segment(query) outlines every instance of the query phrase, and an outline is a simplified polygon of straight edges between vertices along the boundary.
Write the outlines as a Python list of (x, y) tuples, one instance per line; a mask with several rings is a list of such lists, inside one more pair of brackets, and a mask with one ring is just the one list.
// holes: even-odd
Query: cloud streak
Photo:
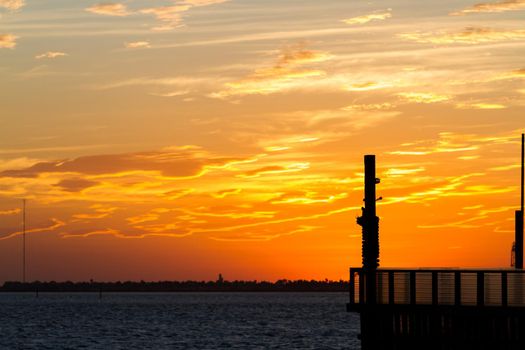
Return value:
[(15, 47), (16, 45), (16, 41), (17, 37), (11, 34), (0, 34), (0, 49), (3, 48), (7, 48), (11, 49)]
[(17, 10), (25, 6), (25, 1), (23, 0), (0, 0), (0, 7), (5, 8), (9, 10)]
[(146, 48), (150, 48), (151, 46), (149, 42), (147, 41), (135, 41), (137, 42), (133, 42), (125, 43), (125, 47), (131, 49)]
[(230, 0), (186, 0), (171, 6), (166, 6), (145, 8), (138, 11), (142, 14), (153, 15), (161, 24), (153, 27), (152, 28), (153, 31), (169, 31), (179, 27), (183, 26), (183, 18), (185, 14), (193, 8), (213, 5), (227, 2)]
[(374, 21), (384, 20), (392, 17), (391, 10), (386, 11), (382, 12), (377, 12), (361, 16), (345, 19), (341, 21), (344, 23), (350, 25), (354, 25), (365, 24)]
[(108, 16), (112, 16), (121, 17), (128, 16), (132, 13), (126, 8), (128, 7), (124, 4), (118, 3), (99, 3), (85, 9), (88, 12), (95, 14)]
[(469, 109), (488, 110), (492, 110), (505, 109), (508, 107), (504, 105), (499, 103), (497, 103), (477, 102), (479, 103), (460, 103), (456, 104), (456, 108), (461, 109)]
[(35, 59), (45, 59), (43, 58), (51, 59), (68, 56), (68, 54), (63, 52), (52, 51), (48, 51), (48, 52), (41, 54), (35, 56)]
[(479, 3), (474, 5), (458, 11), (449, 14), (453, 16), (458, 16), (465, 15), (473, 13), (486, 13), (503, 12), (517, 10), (525, 9), (525, 0), (505, 0), (496, 2)]
[(463, 30), (455, 32), (426, 32), (404, 33), (398, 35), (399, 38), (420, 43), (437, 44), (475, 44), (495, 42), (500, 41), (517, 40), (525, 38), (525, 30), (521, 29), (511, 30), (504, 30), (481, 27), (468, 27)]
[[(26, 229), (26, 233), (30, 234), (47, 232), (51, 232), (59, 228), (66, 226), (66, 223), (58, 219), (54, 218), (50, 219), (51, 223), (49, 226), (39, 228), (35, 228), (27, 230)], [(23, 234), (23, 231), (18, 231), (13, 233), (2, 236), (0, 236), (0, 241), (5, 240), (7, 240), (18, 236)]]
[(309, 81), (318, 79), (326, 76), (326, 71), (304, 67), (312, 64), (327, 61), (333, 57), (330, 53), (322, 51), (317, 51), (306, 49), (303, 44), (297, 44), (286, 48), (282, 50), (273, 66), (256, 70), (254, 73), (243, 79), (235, 82), (227, 83), (224, 90), (212, 94), (212, 97), (221, 98), (225, 98), (234, 96), (255, 95), (267, 95), (304, 86)]
[(406, 92), (396, 94), (409, 102), (416, 103), (421, 103), (428, 104), (433, 103), (444, 102), (450, 100), (451, 98), (450, 96), (437, 94), (433, 93), (426, 93)]
[(1, 210), (0, 212), (0, 216), (9, 216), (16, 215), (22, 212), (20, 208), (17, 208), (15, 209)]
[(157, 31), (166, 31), (174, 29), (181, 26), (182, 18), (183, 13), (187, 12), (191, 7), (191, 5), (175, 5), (171, 6), (167, 6), (150, 8), (140, 10), (140, 13), (145, 14), (152, 15), (163, 24), (156, 26), (151, 29)]
[(90, 175), (94, 176), (98, 175), (102, 175), (126, 173), (137, 171), (146, 172), (150, 171), (157, 172), (166, 177), (187, 177), (196, 176), (205, 172), (208, 168), (218, 166), (223, 166), (229, 162), (237, 160), (233, 158), (207, 157), (197, 150), (189, 149), (174, 149), (162, 151), (110, 155), (88, 156), (64, 160), (44, 162), (40, 162), (28, 168), (15, 170), (7, 170), (0, 173), (1, 177), (35, 178), (43, 174), (58, 173), (69, 173)]

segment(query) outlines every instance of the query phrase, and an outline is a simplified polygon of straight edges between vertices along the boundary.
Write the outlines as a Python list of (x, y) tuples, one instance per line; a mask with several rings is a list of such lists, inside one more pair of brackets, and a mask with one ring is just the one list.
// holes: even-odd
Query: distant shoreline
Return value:
[(80, 293), (85, 292), (96, 293), (105, 292), (103, 293), (133, 292), (146, 293), (179, 292), (193, 293), (198, 292), (214, 293), (225, 292), (348, 292), (349, 288), (349, 283), (343, 280), (337, 281), (332, 281), (280, 280), (275, 282), (257, 281), (171, 281), (149, 282), (140, 281), (110, 282), (97, 282), (93, 281), (85, 282), (32, 282), (28, 283), (16, 282), (6, 282), (0, 288), (0, 293), (17, 292), (26, 292), (31, 293), (40, 292), (44, 293), (49, 292), (57, 292)]

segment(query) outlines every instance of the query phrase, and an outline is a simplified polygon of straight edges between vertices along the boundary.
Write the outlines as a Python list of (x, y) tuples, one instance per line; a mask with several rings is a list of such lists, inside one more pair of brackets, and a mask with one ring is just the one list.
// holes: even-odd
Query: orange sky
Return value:
[(347, 278), (349, 266), (360, 266), (360, 227), (354, 223), (362, 202), (362, 155), (376, 153), (380, 178), (381, 266), (509, 266), (515, 214), (519, 201), (519, 143), (525, 116), (525, 26), (525, 1), (498, 1), (483, 3), (463, 0), (432, 2), (396, 1), (170, 0), (109, 2), (53, 0), (38, 1), (0, 0), (0, 281), (21, 278), (21, 199), (28, 198), (28, 275), (31, 280), (215, 279), (220, 272), (228, 279)]

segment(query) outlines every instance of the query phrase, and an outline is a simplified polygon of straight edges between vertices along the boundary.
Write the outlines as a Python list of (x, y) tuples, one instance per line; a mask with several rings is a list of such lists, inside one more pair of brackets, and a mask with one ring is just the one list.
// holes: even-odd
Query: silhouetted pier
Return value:
[[(361, 337), (363, 349), (525, 349), (525, 271), (513, 269), (496, 270), (444, 269), (379, 269), (374, 273), (367, 274), (362, 268), (352, 268), (350, 272), (350, 300), (347, 310), (361, 313)], [(367, 300), (367, 278), (375, 279), (376, 293), (374, 300)]]
[(522, 209), (516, 212), (515, 249), (515, 268), (501, 269), (467, 269), (445, 268), (436, 269), (416, 268), (411, 269), (379, 268), (379, 219), (376, 215), (376, 186), (381, 181), (375, 177), (375, 155), (365, 156), (365, 195), (362, 215), (356, 222), (363, 228), (363, 241), (362, 245), (363, 267), (350, 269), (350, 285), (348, 311), (360, 313), (362, 350), (416, 349), (420, 350), (485, 350), (504, 350), (525, 349), (525, 272), (523, 268), (523, 183), (524, 163), (523, 159), (525, 139), (522, 134)]

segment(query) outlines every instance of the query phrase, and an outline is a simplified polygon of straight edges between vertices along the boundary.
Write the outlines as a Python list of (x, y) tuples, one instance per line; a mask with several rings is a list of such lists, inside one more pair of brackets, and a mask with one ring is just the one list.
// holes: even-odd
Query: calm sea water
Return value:
[(0, 294), (0, 349), (159, 349), (358, 349), (359, 315), (346, 313), (345, 307), (348, 297), (346, 293), (221, 293), (103, 294), (101, 301), (97, 294), (41, 294), (38, 299), (32, 294)]

